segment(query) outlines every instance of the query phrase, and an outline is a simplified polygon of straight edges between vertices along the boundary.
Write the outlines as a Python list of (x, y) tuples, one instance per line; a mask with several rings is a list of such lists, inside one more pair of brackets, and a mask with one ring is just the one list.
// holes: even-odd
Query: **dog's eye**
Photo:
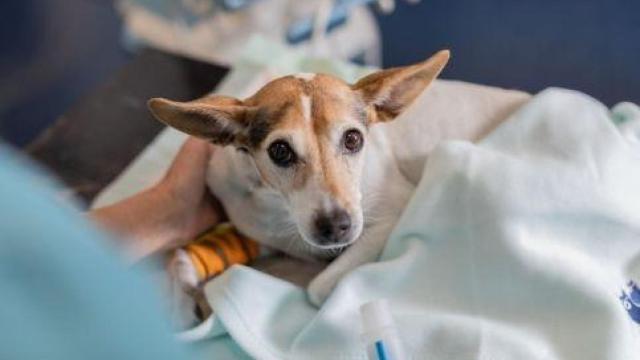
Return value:
[(345, 132), (343, 139), (343, 145), (347, 152), (352, 153), (358, 152), (362, 149), (363, 145), (363, 136), (360, 130), (352, 129)]
[(277, 165), (281, 167), (288, 167), (293, 164), (296, 160), (296, 155), (287, 142), (283, 141), (276, 141), (270, 145), (268, 149), (268, 153), (272, 161)]

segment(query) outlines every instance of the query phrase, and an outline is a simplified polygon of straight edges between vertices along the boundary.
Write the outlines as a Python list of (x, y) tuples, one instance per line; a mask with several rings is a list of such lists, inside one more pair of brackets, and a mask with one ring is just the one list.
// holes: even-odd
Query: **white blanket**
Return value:
[[(549, 90), (536, 97), (479, 145), (462, 142), (443, 143), (432, 153), (419, 187), (379, 262), (361, 267), (345, 278), (320, 312), (308, 305), (303, 289), (246, 267), (235, 267), (207, 286), (207, 294), (217, 315), (193, 331), (182, 335), (187, 338), (210, 338), (197, 344), (207, 359), (365, 359), (365, 349), (360, 340), (359, 306), (372, 299), (389, 299), (407, 349), (415, 359), (476, 360), (527, 359), (640, 359), (640, 337), (636, 321), (640, 321), (640, 291), (629, 282), (640, 278), (640, 108), (628, 103), (615, 107), (612, 115), (596, 101), (584, 95), (564, 90)], [(256, 47), (246, 61), (239, 63), (220, 92), (243, 97), (269, 78), (285, 73), (323, 70), (353, 81), (363, 71), (330, 63), (310, 62), (290, 54), (268, 52), (272, 47)], [(185, 136), (166, 129), (111, 186), (103, 192), (94, 205), (99, 206), (114, 202), (156, 181), (168, 166)], [(497, 98), (514, 96), (511, 92), (486, 89), (477, 92), (473, 121), (488, 122), (500, 112)], [(439, 108), (443, 119), (463, 105), (456, 98), (446, 98)]]
[[(628, 360), (640, 358), (640, 337), (637, 301), (640, 294), (628, 282), (640, 276), (640, 153), (614, 124), (606, 107), (578, 92), (553, 89), (542, 92), (478, 145), (459, 141), (443, 143), (432, 152), (421, 183), (379, 261), (358, 268), (343, 279), (319, 312), (307, 304), (303, 289), (239, 265), (207, 285), (206, 291), (217, 317), (215, 331), (231, 334), (207, 340), (213, 343), (236, 344), (253, 357), (260, 359), (366, 359), (360, 336), (359, 305), (375, 299), (388, 298), (405, 344), (414, 359), (533, 359)], [(626, 128), (637, 129), (640, 117), (626, 120)], [(236, 352), (238, 359), (247, 356)]]

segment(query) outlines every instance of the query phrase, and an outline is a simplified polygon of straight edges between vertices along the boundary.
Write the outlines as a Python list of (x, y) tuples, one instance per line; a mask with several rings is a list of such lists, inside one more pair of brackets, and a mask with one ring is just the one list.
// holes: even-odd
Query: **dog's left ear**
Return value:
[(371, 74), (361, 79), (351, 87), (363, 98), (367, 108), (368, 121), (372, 123), (389, 121), (395, 118), (414, 101), (431, 82), (437, 77), (449, 60), (451, 53), (447, 50), (442, 50), (423, 62), (409, 66), (384, 70)]

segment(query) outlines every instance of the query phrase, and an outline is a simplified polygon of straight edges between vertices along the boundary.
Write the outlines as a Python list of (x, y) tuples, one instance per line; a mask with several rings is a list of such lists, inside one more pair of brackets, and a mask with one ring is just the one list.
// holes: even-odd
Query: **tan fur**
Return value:
[[(330, 137), (328, 133), (336, 124), (344, 121), (349, 118), (364, 122), (366, 119), (360, 117), (356, 110), (359, 102), (348, 84), (341, 80), (327, 75), (319, 74), (308, 80), (294, 76), (289, 76), (275, 80), (269, 83), (253, 96), (247, 99), (243, 103), (249, 106), (258, 106), (275, 109), (286, 105), (289, 109), (276, 119), (272, 119), (273, 125), (272, 131), (295, 131), (301, 134), (304, 139), (305, 147), (305, 154), (302, 165), (298, 168), (293, 178), (290, 190), (295, 191), (302, 190), (313, 174), (317, 175), (321, 187), (328, 191), (341, 206), (350, 206), (351, 202), (342, 185), (345, 171), (341, 169), (336, 158), (335, 149), (337, 145)], [(304, 105), (300, 100), (301, 95), (308, 97), (311, 105), (310, 121), (303, 121), (306, 115)]]
[[(298, 228), (308, 228), (313, 221), (313, 212), (329, 211), (337, 206), (347, 211), (352, 218), (362, 219), (361, 195), (358, 183), (362, 166), (362, 154), (346, 152), (342, 140), (347, 130), (356, 129), (365, 135), (369, 126), (378, 122), (392, 120), (412, 102), (440, 72), (450, 57), (448, 51), (442, 51), (424, 62), (409, 66), (376, 72), (351, 85), (338, 78), (323, 74), (302, 74), (284, 77), (271, 81), (252, 96), (244, 100), (215, 95), (185, 103), (180, 103), (162, 99), (152, 99), (149, 104), (151, 110), (160, 120), (189, 134), (206, 138), (217, 144), (232, 145), (244, 150), (252, 157), (263, 182), (279, 192), (288, 200), (299, 221), (307, 223)], [(276, 141), (286, 141), (299, 158), (295, 164), (286, 168), (276, 166), (268, 157), (268, 147)], [(362, 231), (361, 222), (357, 231)]]

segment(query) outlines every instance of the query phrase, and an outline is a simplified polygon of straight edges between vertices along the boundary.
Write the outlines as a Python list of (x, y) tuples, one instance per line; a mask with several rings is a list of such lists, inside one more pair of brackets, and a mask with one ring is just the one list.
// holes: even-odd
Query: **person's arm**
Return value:
[(164, 178), (159, 183), (144, 191), (110, 206), (91, 211), (89, 215), (100, 224), (118, 235), (129, 256), (136, 260), (158, 251), (178, 246), (194, 238), (199, 234), (222, 220), (223, 212), (217, 201), (208, 191), (206, 185), (206, 171), (210, 157), (214, 148), (209, 143), (191, 137), (182, 147)]

